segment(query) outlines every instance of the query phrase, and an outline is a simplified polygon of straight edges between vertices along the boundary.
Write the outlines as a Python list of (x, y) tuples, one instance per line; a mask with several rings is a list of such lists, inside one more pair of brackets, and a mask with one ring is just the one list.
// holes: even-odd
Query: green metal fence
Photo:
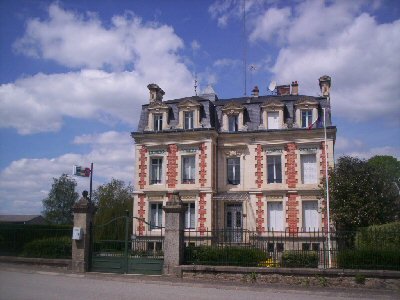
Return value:
[(22, 225), (0, 224), (0, 255), (7, 256), (20, 256), (31, 257), (54, 258), (71, 258), (71, 247), (72, 226), (66, 225)]
[(331, 232), (329, 245), (327, 231), (274, 231), (260, 232), (244, 230), (214, 230), (212, 231), (195, 231), (185, 232), (185, 253), (184, 258), (185, 264), (218, 265), (250, 266), (257, 267), (286, 267), (319, 268), (377, 269), (388, 270), (400, 270), (400, 231), (370, 231), (366, 233), (361, 230), (357, 231)]

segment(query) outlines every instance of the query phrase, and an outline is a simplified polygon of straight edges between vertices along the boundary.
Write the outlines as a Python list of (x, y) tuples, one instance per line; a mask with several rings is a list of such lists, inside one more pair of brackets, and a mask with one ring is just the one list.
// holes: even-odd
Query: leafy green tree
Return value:
[(44, 208), (43, 213), (45, 219), (52, 223), (57, 224), (73, 224), (73, 213), (72, 209), (79, 196), (75, 189), (77, 184), (75, 180), (70, 178), (65, 174), (64, 174), (58, 178), (53, 178), (53, 182), (52, 187), (48, 195), (48, 197), (42, 200), (43, 208)]
[(330, 178), (329, 182), (330, 198), (331, 217), (338, 229), (347, 230), (353, 230), (362, 227), (387, 223), (396, 220), (399, 210), (399, 194), (393, 182), (392, 177), (383, 167), (376, 166), (375, 163), (370, 163), (365, 160), (347, 156), (338, 158), (335, 168), (330, 170), (329, 174)]
[[(120, 180), (112, 179), (111, 182), (101, 185), (94, 191), (93, 200), (97, 208), (95, 219), (97, 238), (116, 239), (123, 239), (125, 231), (125, 219), (122, 218), (112, 221), (112, 220), (119, 217), (126, 216), (126, 211), (132, 212), (133, 198), (132, 196), (133, 188), (130, 184), (126, 186), (124, 182)], [(111, 221), (111, 223), (103, 226), (103, 224), (106, 224)]]
[(387, 173), (387, 174), (393, 181), (398, 186), (399, 186), (400, 180), (400, 161), (398, 160), (394, 157), (385, 155), (386, 156), (378, 156), (378, 155), (373, 157), (368, 160), (368, 164), (374, 167), (375, 168), (382, 169), (383, 172)]

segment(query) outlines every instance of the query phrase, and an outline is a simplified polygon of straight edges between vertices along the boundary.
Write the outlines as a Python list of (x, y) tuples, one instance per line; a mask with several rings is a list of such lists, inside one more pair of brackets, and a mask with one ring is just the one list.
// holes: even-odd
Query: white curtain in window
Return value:
[(268, 226), (269, 230), (278, 231), (284, 231), (283, 205), (282, 202), (268, 202), (267, 209), (268, 214), (267, 217)]
[(301, 166), (302, 182), (305, 184), (312, 184), (317, 183), (317, 172), (316, 159), (316, 155), (314, 154), (307, 154), (305, 155), (301, 155)]
[(268, 129), (279, 129), (279, 112), (267, 112), (267, 116), (268, 124), (267, 123)]
[(303, 227), (305, 231), (312, 231), (317, 230), (319, 229), (319, 225), (318, 218), (319, 218), (318, 211), (318, 202), (316, 201), (306, 201), (304, 202), (303, 203)]

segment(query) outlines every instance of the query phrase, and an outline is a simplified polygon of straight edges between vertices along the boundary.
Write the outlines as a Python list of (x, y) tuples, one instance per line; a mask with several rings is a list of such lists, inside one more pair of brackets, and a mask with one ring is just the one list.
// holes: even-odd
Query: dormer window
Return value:
[(185, 111), (184, 114), (184, 129), (193, 129), (194, 127), (194, 112), (192, 111)]
[(228, 117), (229, 129), (228, 127), (229, 132), (237, 132), (238, 130), (238, 115), (232, 115)]
[(243, 131), (247, 128), (244, 124), (244, 111), (245, 107), (239, 103), (234, 102), (230, 102), (223, 107), (222, 110), (223, 115), (222, 116), (222, 131), (225, 132), (232, 132)]
[(272, 129), (279, 129), (283, 128), (283, 123), (284, 105), (281, 101), (273, 100), (274, 101), (269, 101), (262, 104), (261, 103), (262, 116), (262, 120), (263, 120), (260, 128), (269, 130)]
[(301, 110), (301, 127), (304, 128), (308, 128), (312, 123), (313, 122), (312, 117), (313, 117), (312, 110), (310, 109), (304, 109), (306, 110)]
[(316, 120), (318, 116), (318, 110), (319, 102), (314, 99), (301, 99), (296, 102), (295, 106), (295, 110), (296, 126), (299, 128), (307, 128), (311, 126), (314, 120)]
[(200, 109), (201, 105), (198, 101), (189, 98), (183, 101), (178, 104), (179, 112), (179, 122), (177, 126), (177, 128), (188, 130), (198, 128), (200, 127)]
[(161, 131), (163, 127), (162, 128), (163, 116), (162, 114), (155, 114), (153, 115), (154, 121), (154, 130), (157, 131)]

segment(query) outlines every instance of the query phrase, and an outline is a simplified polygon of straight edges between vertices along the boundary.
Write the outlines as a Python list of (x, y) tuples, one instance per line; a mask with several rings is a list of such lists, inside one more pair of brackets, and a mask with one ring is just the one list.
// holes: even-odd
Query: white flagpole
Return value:
[(325, 166), (326, 186), (326, 198), (327, 204), (326, 202), (327, 215), (328, 231), (327, 229), (328, 241), (328, 266), (330, 269), (332, 265), (331, 254), (331, 247), (330, 226), (330, 216), (329, 195), (329, 189), (328, 168), (328, 162), (327, 147), (327, 143), (326, 122), (326, 113), (325, 108), (323, 108), (324, 120), (324, 134), (325, 154)]

